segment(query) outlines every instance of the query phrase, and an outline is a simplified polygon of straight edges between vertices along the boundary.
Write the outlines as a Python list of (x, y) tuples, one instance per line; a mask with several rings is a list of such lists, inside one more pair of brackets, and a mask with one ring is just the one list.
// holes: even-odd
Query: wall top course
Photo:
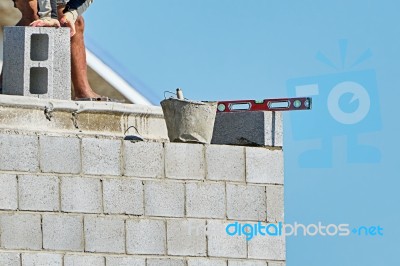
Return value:
[[(112, 136), (122, 138), (126, 135), (132, 135), (137, 134), (135, 127), (141, 136), (147, 140), (154, 140), (164, 142), (168, 142), (167, 130), (163, 114), (161, 107), (155, 106), (149, 106), (134, 104), (126, 104), (109, 102), (71, 101), (52, 99), (45, 99), (7, 95), (0, 95), (0, 131), (9, 131), (18, 132), (22, 131), (35, 132), (39, 132), (49, 134), (55, 133), (56, 134)], [(215, 144), (223, 144), (247, 146), (251, 145), (262, 146), (279, 149), (282, 145), (282, 141), (278, 140), (272, 143), (266, 142), (251, 144), (231, 142), (219, 142)], [(276, 119), (281, 126), (281, 116), (271, 116), (266, 114), (267, 119), (256, 121), (252, 124), (259, 126), (273, 124)], [(277, 138), (281, 138), (282, 132), (282, 127), (279, 127), (277, 132), (273, 132)], [(217, 132), (224, 132), (229, 135), (223, 127)], [(241, 133), (241, 137), (246, 137), (247, 131)], [(241, 121), (240, 116), (234, 121)]]

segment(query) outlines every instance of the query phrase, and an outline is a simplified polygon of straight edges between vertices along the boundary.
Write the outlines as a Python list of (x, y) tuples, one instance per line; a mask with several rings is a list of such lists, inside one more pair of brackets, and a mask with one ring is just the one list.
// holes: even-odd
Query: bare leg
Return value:
[[(82, 16), (79, 16), (75, 24), (76, 33), (71, 39), (71, 73), (72, 81), (74, 88), (75, 98), (100, 97), (91, 88), (87, 78), (87, 71), (86, 54), (84, 40), (84, 21)], [(62, 11), (64, 8), (64, 6), (58, 6), (58, 11), (59, 17), (62, 17)]]

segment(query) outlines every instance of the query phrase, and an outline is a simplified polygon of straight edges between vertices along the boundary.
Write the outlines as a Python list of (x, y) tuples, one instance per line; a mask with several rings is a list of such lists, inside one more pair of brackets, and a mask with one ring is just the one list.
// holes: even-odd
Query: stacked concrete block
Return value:
[(87, 216), (85, 219), (84, 229), (85, 231), (85, 250), (89, 252), (98, 252), (121, 253), (125, 253), (125, 222), (122, 218), (98, 217)]
[(71, 77), (70, 44), (69, 30), (65, 28), (27, 27), (5, 27), (4, 32), (3, 69), (3, 94), (28, 96), (42, 98), (49, 98), (70, 100)]
[(12, 214), (2, 213), (0, 216), (0, 240), (1, 248), (8, 249), (14, 249), (18, 250), (22, 249), (31, 250), (41, 250), (42, 248), (41, 216), (38, 214), (22, 214), (16, 213)]
[(111, 266), (116, 265), (184, 265), (189, 266), (228, 265), (285, 265), (285, 238), (256, 235), (249, 241), (243, 231), (234, 233), (226, 229), (233, 224), (259, 224), (284, 222), (283, 150), (280, 146), (253, 147), (229, 145), (150, 142), (130, 142), (114, 136), (96, 135), (49, 134), (45, 132), (21, 132), (2, 130), (0, 134), (0, 265), (89, 265)]
[(158, 255), (162, 255), (166, 254), (166, 225), (165, 221), (161, 220), (153, 219), (135, 219), (131, 220), (126, 220), (126, 236), (127, 254), (139, 254)]
[(142, 215), (144, 214), (143, 193), (143, 184), (140, 180), (126, 179), (112, 179), (103, 179), (103, 191), (104, 213), (115, 214), (123, 214)]
[(38, 152), (39, 148), (38, 143), (38, 137), (33, 135), (24, 135), (0, 133), (0, 170), (20, 171), (29, 172), (37, 172), (39, 169), (39, 163)]
[(102, 197), (101, 180), (96, 178), (67, 177), (62, 177), (60, 186), (61, 190), (61, 210), (65, 212), (97, 213), (102, 213)]
[(213, 138), (211, 143), (216, 144), (243, 145), (256, 146), (282, 146), (283, 140), (282, 113), (280, 112), (267, 112), (260, 111), (256, 112), (237, 112), (217, 113), (214, 127)]
[(37, 254), (25, 253), (21, 256), (22, 265), (27, 266), (45, 265), (58, 266), (62, 266), (63, 264), (63, 257), (61, 254), (41, 253)]
[(185, 192), (184, 183), (172, 181), (145, 181), (144, 186), (144, 190), (145, 214), (152, 216), (177, 217), (184, 217), (184, 196)]
[(0, 210), (16, 210), (18, 206), (18, 194), (17, 179), (16, 175), (8, 174), (0, 174)]
[(82, 138), (82, 167), (83, 173), (90, 175), (113, 175), (117, 176), (121, 174), (121, 144), (122, 144), (120, 140), (107, 139), (91, 138)]
[(66, 215), (59, 215), (47, 214), (42, 216), (43, 244), (43, 248), (47, 250), (72, 251), (84, 251), (83, 217), (82, 216), (72, 215), (74, 216)]
[(58, 211), (60, 208), (59, 181), (58, 177), (52, 176), (45, 176), (23, 175), (18, 176), (19, 194), (19, 209), (22, 210), (47, 211)]

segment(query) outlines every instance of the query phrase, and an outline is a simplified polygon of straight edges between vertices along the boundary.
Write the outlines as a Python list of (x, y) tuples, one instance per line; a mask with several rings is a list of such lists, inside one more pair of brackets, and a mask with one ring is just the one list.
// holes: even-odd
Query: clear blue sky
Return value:
[[(86, 14), (87, 38), (106, 51), (128, 70), (140, 85), (151, 90), (162, 100), (164, 91), (181, 87), (188, 98), (202, 100), (253, 99), (294, 96), (297, 85), (318, 84), (320, 92), (314, 99), (314, 111), (285, 114), (285, 204), (286, 222), (317, 223), (348, 223), (354, 226), (379, 225), (384, 228), (384, 237), (341, 237), (332, 238), (292, 237), (287, 239), (287, 266), (352, 266), (356, 265), (373, 266), (400, 265), (399, 251), (400, 225), (399, 129), (397, 104), (400, 94), (400, 1), (340, 0), (331, 1), (313, 0), (288, 0), (284, 1), (260, 0), (168, 0), (138, 1), (134, 0), (104, 1), (96, 0)], [(368, 113), (362, 121), (346, 124), (338, 122), (329, 111), (329, 94), (340, 82), (353, 82), (361, 85), (369, 95), (370, 103)], [(342, 95), (336, 104), (343, 113), (353, 115), (365, 102), (365, 98), (353, 97), (351, 91)], [(323, 141), (327, 147), (319, 153), (313, 154), (310, 150), (319, 146)], [(357, 64), (352, 66), (363, 53), (366, 57)], [(322, 54), (329, 58), (332, 66), (322, 58)], [(357, 141), (368, 147), (355, 146)], [(301, 157), (308, 151), (309, 157)]]

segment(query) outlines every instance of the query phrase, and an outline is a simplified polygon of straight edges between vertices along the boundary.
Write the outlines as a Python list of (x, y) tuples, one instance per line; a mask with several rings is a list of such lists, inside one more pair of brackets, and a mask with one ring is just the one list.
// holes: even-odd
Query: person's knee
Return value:
[(83, 33), (84, 32), (85, 24), (84, 20), (82, 16), (78, 16), (78, 17), (75, 23), (75, 28), (77, 33), (79, 32)]
[(20, 24), (20, 26), (25, 26), (29, 25), (33, 21), (38, 19), (37, 5), (37, 1), (35, 0), (17, 0), (14, 2), (16, 8), (19, 9), (22, 14), (22, 18), (18, 24)]

